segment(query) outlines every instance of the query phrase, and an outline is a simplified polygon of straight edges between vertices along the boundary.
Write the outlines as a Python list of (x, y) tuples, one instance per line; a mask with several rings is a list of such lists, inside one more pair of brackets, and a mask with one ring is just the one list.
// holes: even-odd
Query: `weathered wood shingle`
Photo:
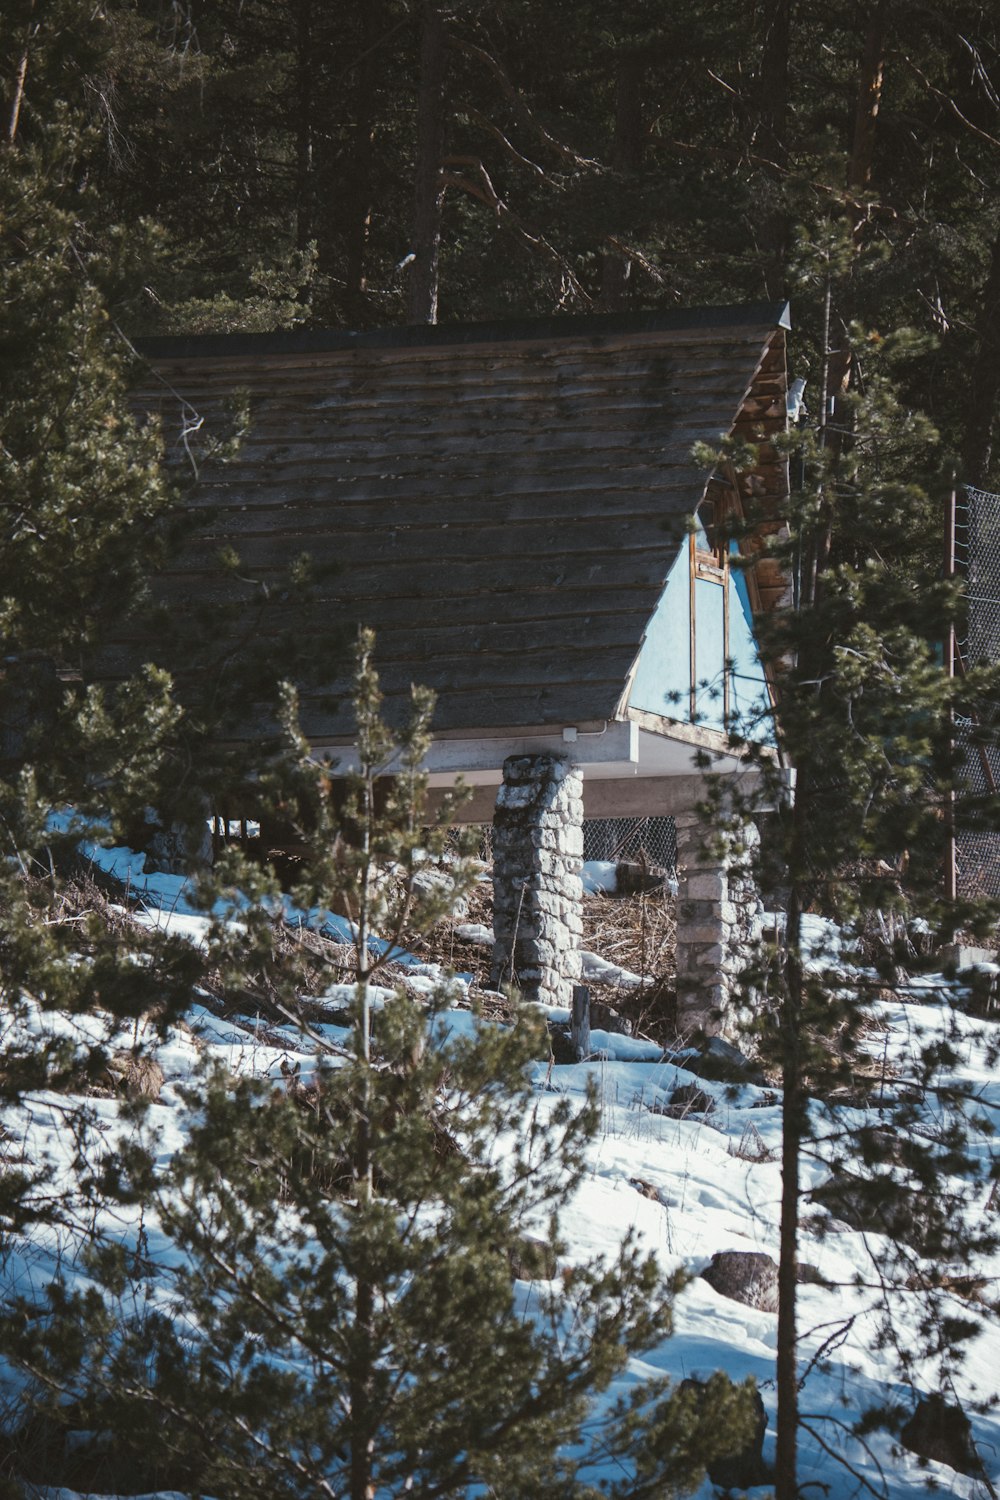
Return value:
[[(398, 330), (390, 334), (299, 334), (151, 341), (144, 347), (154, 375), (136, 398), (141, 410), (160, 413), (170, 447), (182, 460), (180, 399), (209, 426), (238, 390), (250, 397), (250, 427), (233, 462), (204, 468), (186, 503), (205, 514), (199, 532), (157, 588), (172, 603), (225, 594), (250, 601), (271, 585), (265, 630), (295, 622), (301, 641), (322, 660), (332, 638), (362, 623), (377, 630), (378, 664), (389, 705), (417, 681), (437, 690), (437, 730), (496, 729), (595, 722), (614, 716), (666, 577), (709, 476), (690, 457), (696, 441), (716, 441), (752, 419), (773, 432), (783, 403), (783, 317), (781, 308), (757, 307), (626, 318), (557, 319), (498, 327)], [(304, 725), (313, 738), (335, 738), (351, 731), (346, 705), (329, 709), (314, 692), (304, 700)], [(280, 572), (307, 553), (320, 579), (307, 610), (281, 594)], [(224, 545), (240, 553), (239, 577), (221, 580), (213, 555)], [(340, 689), (343, 663), (332, 661), (329, 686)]]

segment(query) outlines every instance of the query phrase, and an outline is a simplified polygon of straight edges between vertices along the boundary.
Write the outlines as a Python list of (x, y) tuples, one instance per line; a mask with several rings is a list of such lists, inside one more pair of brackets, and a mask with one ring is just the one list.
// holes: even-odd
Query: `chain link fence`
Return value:
[[(585, 820), (583, 827), (584, 861), (632, 861), (663, 869), (670, 876), (676, 875), (676, 831), (673, 817), (636, 817)], [(487, 864), (492, 863), (492, 825), (486, 824), (478, 828), (478, 856)]]
[(673, 818), (652, 816), (612, 819), (593, 819), (584, 821), (584, 860), (633, 861), (661, 868), (671, 875), (676, 873), (676, 830)]
[[(955, 520), (955, 568), (965, 579), (968, 613), (964, 636), (957, 640), (956, 669), (960, 672), (983, 661), (1000, 661), (1000, 495), (970, 487), (958, 491)], [(963, 896), (1000, 895), (1000, 831), (975, 825), (986, 821), (975, 811), (981, 799), (995, 796), (1000, 782), (1000, 749), (995, 736), (986, 733), (982, 724), (968, 718), (956, 720), (955, 733), (958, 746), (964, 749), (964, 776), (968, 795), (957, 806), (956, 854), (958, 889)]]

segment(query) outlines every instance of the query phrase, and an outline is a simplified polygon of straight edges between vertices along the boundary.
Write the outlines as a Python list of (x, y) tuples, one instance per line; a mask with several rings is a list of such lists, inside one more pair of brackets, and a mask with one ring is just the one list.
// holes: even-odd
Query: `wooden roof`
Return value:
[[(772, 433), (784, 426), (784, 307), (757, 306), (617, 317), (558, 318), (504, 325), (450, 325), (361, 334), (315, 332), (151, 340), (142, 345), (152, 376), (135, 398), (141, 410), (161, 413), (169, 450), (184, 463), (183, 425), (213, 423), (235, 391), (249, 393), (251, 423), (233, 461), (203, 467), (186, 502), (206, 518), (158, 588), (172, 602), (225, 594), (254, 603), (266, 592), (272, 600), (259, 628), (276, 630), (294, 616), (301, 641), (330, 665), (330, 688), (343, 691), (330, 641), (361, 623), (377, 631), (377, 659), (388, 708), (417, 681), (436, 689), (438, 731), (596, 723), (621, 713), (631, 670), (691, 515), (710, 477), (691, 460), (692, 446), (734, 431)], [(349, 704), (329, 704), (313, 690), (303, 700), (303, 727), (317, 741), (351, 734)], [(282, 569), (306, 552), (321, 580), (302, 611), (281, 584)], [(225, 545), (240, 553), (240, 574), (221, 579), (212, 555)], [(756, 484), (777, 493), (782, 483), (776, 461)]]

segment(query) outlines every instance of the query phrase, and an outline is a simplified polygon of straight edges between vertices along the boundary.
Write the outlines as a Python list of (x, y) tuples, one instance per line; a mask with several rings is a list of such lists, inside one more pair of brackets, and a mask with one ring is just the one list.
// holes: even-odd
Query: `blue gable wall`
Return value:
[[(642, 646), (629, 701), (631, 706), (682, 721), (690, 720), (690, 576), (688, 550), (685, 545), (673, 565)], [(724, 675), (725, 667), (723, 587), (707, 579), (695, 580), (695, 721), (709, 728), (724, 729)], [(752, 630), (752, 612), (745, 578), (738, 569), (729, 573), (729, 609), (730, 713), (742, 720), (757, 720), (769, 702), (764, 673), (758, 658)], [(767, 743), (772, 737), (768, 722), (761, 723), (752, 737)]]
[(724, 588), (708, 579), (696, 579), (695, 584), (695, 721), (712, 728), (722, 728), (724, 712), (725, 635), (724, 626)]
[(665, 588), (647, 629), (634, 678), (629, 700), (631, 706), (677, 719), (688, 719), (690, 682), (689, 657), (689, 571), (686, 544), (681, 550), (668, 576)]
[[(757, 726), (752, 738), (763, 743), (774, 743), (773, 724), (769, 716), (770, 698), (763, 669), (758, 656), (752, 625), (753, 614), (745, 574), (739, 568), (729, 571), (730, 604), (729, 654), (731, 665), (730, 694), (730, 710), (736, 721)], [(733, 542), (732, 552), (739, 550)]]

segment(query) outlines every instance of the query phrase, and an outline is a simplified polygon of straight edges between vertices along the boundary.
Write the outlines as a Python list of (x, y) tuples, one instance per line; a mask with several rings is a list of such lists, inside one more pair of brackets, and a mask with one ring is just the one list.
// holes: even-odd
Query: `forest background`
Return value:
[(865, 354), (903, 326), (924, 340), (906, 366), (906, 395), (943, 434), (942, 456), (970, 484), (992, 483), (992, 440), (1000, 383), (1000, 308), (998, 27), (992, 6), (973, 4), (658, 3), (630, 0), (611, 9), (577, 0), (436, 4), (302, 0), (84, 5), (75, 0), (19, 0), (5, 7), (0, 58), (7, 142), (54, 144), (56, 129), (76, 131), (72, 148), (50, 162), (49, 185), (72, 216), (80, 276), (99, 263), (102, 289), (127, 335), (459, 320), (792, 299), (795, 375), (809, 379), (811, 409), (864, 376)]
[[(140, 335), (355, 327), (792, 299), (793, 377), (805, 380), (808, 423), (820, 442), (801, 462), (820, 478), (798, 534), (827, 583), (821, 646), (800, 641), (803, 681), (827, 680), (831, 618), (870, 641), (855, 677), (817, 734), (809, 699), (788, 693), (785, 730), (822, 749), (803, 785), (834, 790), (823, 864), (840, 869), (856, 820), (842, 818), (843, 788), (823, 768), (841, 762), (837, 712), (864, 702), (866, 742), (856, 801), (868, 811), (890, 738), (894, 772), (912, 755), (916, 675), (899, 691), (900, 631), (913, 636), (918, 668), (953, 616), (940, 582), (944, 498), (957, 482), (1000, 489), (994, 441), (1000, 395), (1000, 25), (989, 5), (621, 3), (402, 4), (402, 0), (185, 5), (16, 0), (0, 20), (2, 385), (4, 546), (0, 561), (2, 819), (24, 869), (52, 844), (46, 812), (69, 801), (83, 812), (151, 800), (178, 717), (163, 676), (136, 679), (110, 708), (87, 694), (79, 663), (157, 559), (168, 500), (153, 434), (136, 432), (123, 414), (121, 371)], [(103, 938), (88, 965), (67, 966), (36, 891), (5, 874), (0, 906), (6, 1000), (26, 981), (57, 1003), (141, 1006), (134, 966), (112, 980)], [(863, 852), (893, 855), (915, 845), (899, 818), (915, 801), (907, 777), (889, 776), (888, 816)], [(79, 1065), (30, 1044), (16, 1069), (5, 1054), (4, 1091)], [(166, 994), (164, 974), (149, 970), (146, 999)], [(192, 974), (180, 964), (169, 993), (187, 994)], [(183, 780), (189, 763), (174, 752), (166, 769)], [(933, 859), (911, 879), (937, 885)]]

